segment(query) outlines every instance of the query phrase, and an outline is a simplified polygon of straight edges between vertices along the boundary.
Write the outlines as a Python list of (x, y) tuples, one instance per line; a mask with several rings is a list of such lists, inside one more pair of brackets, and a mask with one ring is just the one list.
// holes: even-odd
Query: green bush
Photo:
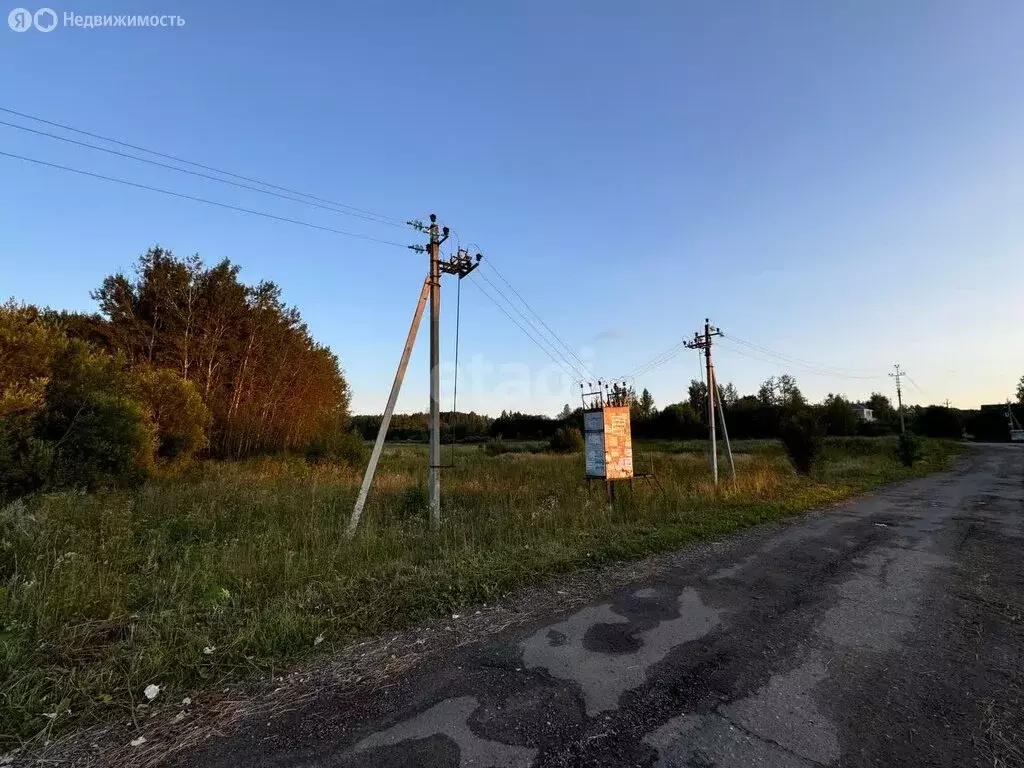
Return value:
[(131, 396), (147, 414), (156, 431), (157, 439), (156, 457), (166, 463), (187, 464), (197, 452), (206, 447), (208, 430), (211, 422), (211, 415), (194, 384), (181, 378), (176, 372), (165, 369), (140, 368), (134, 371), (130, 378)]
[(369, 452), (361, 433), (353, 429), (348, 431), (338, 431), (331, 435), (324, 435), (309, 445), (306, 450), (306, 457), (308, 461), (316, 463), (330, 461), (340, 461), (356, 468), (366, 464)]
[(48, 485), (59, 487), (93, 488), (136, 485), (144, 480), (153, 463), (157, 434), (141, 407), (127, 395), (128, 381), (122, 363), (106, 354), (91, 352), (87, 345), (73, 340), (54, 360), (51, 377), (46, 387), (43, 406), (38, 415), (38, 437), (52, 443), (52, 470)]
[(906, 467), (912, 467), (922, 456), (922, 448), (920, 440), (911, 432), (907, 432), (900, 435), (898, 441), (896, 451), (897, 458)]
[(890, 424), (881, 420), (876, 420), (872, 421), (858, 421), (856, 435), (863, 437), (879, 437), (892, 434), (892, 430)]
[(485, 453), (490, 456), (495, 456), (510, 452), (513, 450), (503, 439), (500, 435), (489, 440), (484, 446)]
[(829, 394), (820, 410), (826, 433), (832, 436), (851, 436), (857, 434), (858, 418), (850, 402), (840, 395)]
[(782, 425), (781, 438), (791, 462), (798, 473), (806, 475), (810, 473), (812, 468), (822, 449), (823, 441), (823, 428), (812, 412), (805, 411), (788, 418)]
[(397, 510), (399, 519), (410, 520), (424, 517), (428, 507), (429, 501), (426, 487), (422, 484), (415, 484), (407, 488), (401, 497), (401, 501)]
[(36, 425), (31, 413), (21, 412), (4, 415), (0, 420), (0, 504), (43, 488), (49, 476), (52, 460), (52, 445), (37, 438), (35, 433)]
[(585, 442), (582, 434), (580, 430), (573, 426), (559, 427), (550, 439), (549, 446), (552, 451), (559, 453), (575, 453), (582, 452), (585, 447)]

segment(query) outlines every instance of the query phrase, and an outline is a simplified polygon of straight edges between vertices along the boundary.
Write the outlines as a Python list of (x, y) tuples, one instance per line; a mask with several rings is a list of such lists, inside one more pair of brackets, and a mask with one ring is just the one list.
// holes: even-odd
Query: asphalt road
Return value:
[(660, 768), (859, 766), (1024, 766), (1024, 451), (1016, 446), (979, 446), (952, 472), (893, 486), (873, 495), (810, 515), (786, 526), (768, 526), (678, 555), (672, 567), (611, 594), (595, 595), (592, 604), (451, 652), (365, 696), (324, 696), (281, 718), (250, 723), (178, 759), (179, 766), (376, 767), (656, 766)]

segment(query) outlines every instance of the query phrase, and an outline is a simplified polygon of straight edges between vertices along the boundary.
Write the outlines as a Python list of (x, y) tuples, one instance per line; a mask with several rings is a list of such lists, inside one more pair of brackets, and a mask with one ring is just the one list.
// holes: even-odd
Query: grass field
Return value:
[(383, 630), (454, 611), (469, 603), (495, 600), (508, 590), (571, 569), (663, 551), (838, 500), (880, 484), (944, 468), (961, 448), (957, 444), (925, 441), (925, 458), (910, 471), (896, 464), (892, 439), (831, 440), (812, 478), (796, 477), (777, 443), (756, 440), (736, 444), (738, 480), (715, 489), (709, 482), (702, 442), (637, 445), (636, 469), (656, 472), (665, 493), (642, 486), (621, 493), (613, 510), (604, 503), (603, 487), (589, 491), (582, 481), (582, 456), (523, 452), (491, 456), (480, 446), (457, 447), (454, 467), (443, 472), (443, 530), (433, 535), (424, 521), (426, 448), (394, 445), (386, 450), (358, 538), (348, 541), (344, 533), (362, 469), (281, 459), (203, 466), (186, 478), (153, 481), (136, 492), (87, 495), (63, 492), (14, 503), (0, 510), (0, 744), (10, 746), (115, 717), (134, 717), (150, 683), (179, 697)]

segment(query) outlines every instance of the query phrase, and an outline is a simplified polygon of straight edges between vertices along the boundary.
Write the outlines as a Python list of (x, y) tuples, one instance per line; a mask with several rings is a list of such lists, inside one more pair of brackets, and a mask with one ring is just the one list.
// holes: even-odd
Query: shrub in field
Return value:
[(814, 414), (808, 411), (797, 413), (782, 424), (782, 440), (788, 455), (796, 470), (801, 474), (809, 474), (815, 461), (821, 452), (823, 441), (823, 429)]
[(909, 467), (913, 466), (922, 456), (922, 447), (920, 441), (917, 436), (910, 432), (900, 434), (896, 450), (897, 457), (904, 466)]
[(211, 415), (194, 384), (181, 378), (176, 372), (166, 369), (140, 368), (133, 372), (130, 378), (131, 395), (148, 414), (150, 420), (155, 428), (157, 437), (157, 458), (167, 462), (187, 463), (195, 454), (206, 446), (207, 433), (211, 420)]
[(889, 452), (896, 444), (895, 437), (875, 438), (857, 436), (855, 437), (826, 437), (825, 442), (826, 450), (849, 456), (870, 456)]
[(892, 430), (890, 424), (877, 418), (875, 421), (858, 421), (856, 435), (864, 437), (879, 437), (891, 434)]
[(0, 418), (6, 414), (35, 409), (40, 406), (53, 359), (67, 344), (64, 334), (60, 329), (45, 321), (39, 310), (34, 307), (18, 304), (11, 300), (0, 305)]
[(851, 403), (840, 395), (829, 394), (821, 408), (821, 414), (825, 429), (827, 434), (837, 436), (851, 436), (857, 433), (858, 420)]
[(0, 504), (42, 488), (49, 476), (52, 457), (52, 445), (37, 438), (35, 432), (35, 422), (31, 413), (21, 412), (6, 415), (0, 418)]
[(43, 406), (38, 415), (38, 437), (52, 443), (53, 462), (49, 484), (58, 487), (79, 487), (90, 488), (133, 485), (142, 482), (153, 462), (156, 439), (155, 430), (140, 406), (128, 396), (126, 375), (119, 361), (107, 355), (93, 352), (82, 342), (74, 341), (54, 359), (51, 377), (47, 385)]
[(577, 453), (584, 451), (585, 443), (581, 432), (578, 428), (571, 426), (558, 428), (550, 439), (549, 446), (552, 451), (560, 453)]
[(511, 451), (512, 450), (500, 435), (493, 438), (484, 445), (484, 449), (488, 456), (493, 456), (500, 455)]
[(423, 516), (428, 506), (428, 498), (426, 487), (421, 484), (418, 484), (409, 486), (402, 495), (398, 511), (400, 519), (414, 519)]
[(368, 458), (368, 451), (361, 433), (354, 430), (339, 430), (330, 435), (323, 435), (308, 446), (306, 450), (306, 460), (313, 462), (334, 461), (343, 462), (355, 468), (364, 465)]

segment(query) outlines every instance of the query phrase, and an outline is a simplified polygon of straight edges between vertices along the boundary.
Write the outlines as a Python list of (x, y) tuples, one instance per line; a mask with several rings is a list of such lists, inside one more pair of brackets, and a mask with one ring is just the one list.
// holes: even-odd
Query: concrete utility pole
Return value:
[(722, 336), (721, 331), (710, 324), (706, 317), (703, 336), (699, 332), (695, 332), (693, 341), (686, 343), (687, 347), (693, 349), (703, 349), (705, 353), (707, 391), (706, 395), (707, 403), (707, 414), (710, 433), (710, 466), (715, 484), (718, 484), (718, 467), (715, 413), (716, 385), (714, 379), (714, 372), (711, 354), (712, 336)]
[(430, 521), (433, 529), (438, 530), (440, 526), (440, 473), (441, 455), (440, 449), (439, 334), (440, 310), (440, 244), (449, 237), (449, 227), (443, 227), (443, 238), (439, 233), (435, 215), (431, 213), (430, 218), (428, 253), (430, 260), (430, 408), (429, 434), (428, 495)]
[(358, 528), (368, 493), (385, 440), (387, 432), (413, 347), (426, 302), (430, 299), (430, 409), (429, 432), (428, 495), (431, 525), (436, 531), (440, 526), (440, 426), (439, 361), (440, 277), (442, 273), (458, 275), (460, 281), (479, 265), (483, 255), (477, 253), (475, 262), (471, 259), (468, 251), (460, 248), (456, 254), (443, 262), (440, 257), (440, 246), (449, 236), (449, 227), (438, 227), (436, 214), (431, 214), (429, 226), (418, 220), (408, 221), (410, 226), (428, 235), (428, 244), (407, 246), (415, 252), (429, 254), (429, 271), (424, 283), (374, 447), (353, 511), (348, 529), (348, 536), (353, 536)]
[(714, 384), (714, 392), (717, 399), (719, 419), (726, 447), (726, 451), (729, 463), (731, 478), (735, 481), (736, 477), (734, 459), (728, 434), (721, 394), (721, 391), (717, 384), (717, 378)]
[(350, 520), (347, 533), (350, 538), (357, 532), (367, 497), (383, 447), (395, 405), (407, 368), (431, 286), (431, 279), (429, 275), (424, 281), (396, 374), (371, 455)]
[(896, 372), (888, 374), (891, 377), (895, 378), (898, 398), (898, 405), (901, 428), (901, 434), (905, 434), (905, 425), (903, 408), (902, 404), (901, 387), (901, 377), (907, 374), (901, 371), (899, 363), (894, 365), (895, 371)]

